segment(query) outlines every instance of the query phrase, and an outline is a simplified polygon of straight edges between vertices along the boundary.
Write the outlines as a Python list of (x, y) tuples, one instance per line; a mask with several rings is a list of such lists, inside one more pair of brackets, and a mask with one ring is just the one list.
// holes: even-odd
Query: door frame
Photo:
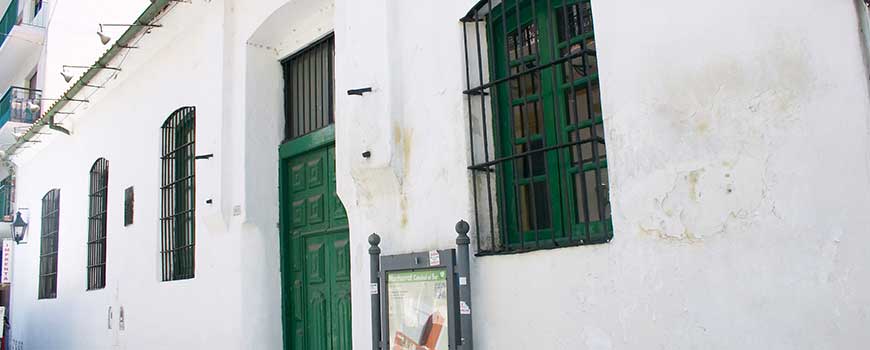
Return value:
[(285, 234), (285, 228), (290, 226), (290, 204), (285, 201), (289, 193), (285, 184), (289, 184), (287, 161), (294, 157), (334, 143), (335, 139), (335, 128), (333, 123), (325, 127), (294, 139), (282, 143), (279, 147), (279, 185), (279, 245), (281, 288), (281, 305), (283, 349), (289, 350), (292, 343), (291, 334), (288, 330), (290, 309), (291, 305), (290, 295), (292, 287), (288, 284), (292, 283), (291, 270), (291, 238), (289, 234)]

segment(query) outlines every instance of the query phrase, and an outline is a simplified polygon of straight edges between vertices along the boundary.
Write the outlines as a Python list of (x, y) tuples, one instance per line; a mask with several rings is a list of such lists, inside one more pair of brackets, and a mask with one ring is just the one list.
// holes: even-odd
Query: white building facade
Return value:
[[(35, 66), (43, 73), (33, 87), (41, 91), (39, 117), (12, 131), (6, 150), (15, 188), (11, 213), (26, 212), (28, 229), (14, 253), (7, 348), (25, 349), (372, 349), (369, 234), (379, 233), (384, 256), (456, 247), (456, 221), (471, 222), (474, 349), (622, 349), (675, 348), (860, 349), (870, 341), (870, 267), (866, 253), (870, 200), (870, 103), (867, 7), (861, 0), (733, 2), (560, 0), (512, 1), (195, 0), (118, 2), (95, 0), (46, 4), (45, 39), (20, 72), (1, 68), (10, 85), (21, 85)], [(113, 40), (103, 47), (94, 33), (101, 22), (137, 25), (102, 28)], [(64, 65), (94, 66), (77, 71)]]

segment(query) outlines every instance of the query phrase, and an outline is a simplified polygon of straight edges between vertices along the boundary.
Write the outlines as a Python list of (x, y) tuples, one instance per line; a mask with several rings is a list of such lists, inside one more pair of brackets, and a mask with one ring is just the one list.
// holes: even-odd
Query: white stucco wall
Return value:
[[(16, 246), (11, 311), (11, 338), (23, 342), (25, 349), (202, 348), (228, 349), (241, 347), (241, 287), (239, 269), (239, 235), (231, 234), (218, 206), (221, 202), (222, 124), (222, 109), (217, 97), (221, 95), (222, 60), (222, 43), (223, 7), (213, 4), (178, 6), (162, 20), (163, 28), (156, 29), (138, 44), (143, 48), (128, 57), (122, 72), (65, 123), (74, 127), (73, 136), (61, 136), (45, 128), (38, 151), (24, 151), (16, 160), (18, 167), (18, 206), (32, 209), (27, 245)], [(197, 154), (215, 153), (215, 158), (197, 161), (196, 197), (197, 215), (196, 277), (191, 280), (161, 282), (159, 255), (160, 126), (168, 115), (181, 106), (197, 106)], [(106, 289), (86, 292), (87, 187), (89, 168), (99, 156), (109, 160), (108, 262)], [(56, 299), (37, 300), (37, 286), (41, 198), (51, 188), (61, 188), (60, 213), (58, 289)], [(123, 190), (130, 185), (135, 188), (135, 217), (133, 226), (123, 227)], [(126, 330), (118, 331), (119, 307), (125, 308)], [(110, 306), (114, 309), (113, 330), (107, 330), (107, 313)], [(207, 205), (206, 199), (213, 199), (215, 204)]]
[[(158, 348), (275, 349), (282, 347), (280, 285), (278, 243), (277, 149), (283, 137), (283, 108), (280, 59), (333, 31), (331, 1), (262, 1), (257, 7), (240, 1), (212, 1), (177, 5), (159, 21), (164, 27), (152, 30), (122, 63), (123, 73), (108, 80), (107, 88), (91, 96), (63, 125), (74, 130), (73, 136), (48, 135), (40, 138), (41, 143), (17, 156), (20, 206), (29, 206), (37, 219), (41, 197), (49, 188), (62, 188), (59, 284), (58, 299), (36, 301), (39, 221), (30, 226), (30, 244), (19, 247), (14, 274), (20, 276), (13, 295), (13, 338), (24, 342), (26, 349)], [(197, 266), (194, 280), (160, 283), (159, 244), (159, 127), (172, 110), (185, 105), (197, 106), (197, 154), (215, 153), (214, 159), (197, 161)], [(108, 282), (105, 290), (84, 292), (84, 273), (86, 226), (86, 201), (87, 171), (98, 156), (110, 161), (108, 264)], [(121, 224), (123, 190), (130, 185), (136, 188), (136, 224), (126, 229)], [(118, 307), (126, 308), (126, 330), (118, 332)], [(113, 330), (106, 330), (108, 306), (115, 310)], [(64, 331), (49, 334), (42, 331), (47, 325)], [(73, 50), (66, 46), (50, 46), (52, 50)], [(60, 173), (54, 169), (79, 168)]]
[[(282, 138), (281, 59), (334, 30), (336, 38), (336, 151), (339, 195), (347, 208), (351, 231), (354, 349), (370, 348), (367, 235), (380, 233), (384, 255), (454, 247), (454, 222), (473, 218), (471, 201), (462, 35), (459, 20), (473, 4), (473, 0), (438, 1), (260, 0), (255, 7), (242, 0), (211, 0), (177, 5), (124, 65), (124, 72), (69, 121), (73, 136), (52, 135), (19, 157), (18, 203), (38, 219), (40, 199), (50, 188), (61, 188), (60, 285), (56, 300), (36, 300), (39, 221), (32, 219), (28, 244), (16, 247), (10, 333), (29, 349), (153, 348), (276, 349), (282, 345), (278, 233), (277, 150)], [(870, 313), (870, 269), (863, 251), (870, 194), (870, 105), (855, 8), (850, 1), (785, 0), (718, 3), (621, 1), (594, 1), (615, 233), (609, 244), (474, 259), (472, 268), (476, 349), (823, 348), (860, 349), (870, 338), (863, 329)], [(159, 282), (159, 125), (176, 107), (197, 106), (197, 154), (215, 153), (215, 159), (197, 161), (197, 268), (195, 280)], [(109, 280), (105, 290), (85, 293), (86, 173), (97, 157), (110, 159)], [(123, 188), (136, 187), (136, 224), (125, 229), (121, 224)], [(106, 313), (109, 306), (126, 308), (126, 331), (106, 330)], [(373, 93), (349, 97), (344, 90), (372, 86)]]
[[(610, 244), (475, 259), (473, 265), (476, 342), (477, 349), (800, 348), (860, 348), (870, 340), (861, 327), (867, 322), (870, 273), (865, 256), (868, 197), (868, 126), (867, 73), (862, 66), (858, 26), (852, 2), (784, 1), (691, 2), (593, 1), (600, 62), (615, 236)], [(337, 138), (339, 190), (351, 216), (355, 348), (369, 348), (369, 322), (367, 285), (366, 237), (371, 231), (382, 234), (384, 254), (453, 247), (453, 222), (470, 216), (466, 131), (460, 18), (473, 1), (362, 4), (355, 1), (337, 1), (337, 91), (373, 85), (374, 93), (359, 97), (338, 94)], [(373, 151), (371, 160), (358, 157), (365, 150)]]
[[(43, 2), (46, 19), (45, 47), (50, 47), (50, 50), (44, 50), (39, 67), (39, 84), (46, 98), (57, 98), (70, 87), (71, 83), (66, 83), (60, 74), (63, 65), (82, 66), (90, 66), (108, 47), (101, 43), (96, 33), (100, 30), (99, 23), (132, 23), (150, 2), (145, 0), (130, 0), (121, 2), (101, 0), (77, 0), (73, 1), (56, 0)], [(122, 27), (104, 27), (105, 33), (116, 40), (126, 28)], [(70, 69), (66, 71), (77, 78), (84, 73), (84, 69)], [(44, 101), (43, 106), (49, 107), (55, 101)]]
[(232, 124), (241, 127), (232, 131), (233, 137), (239, 142), (237, 150), (241, 150), (234, 170), (238, 172), (238, 181), (228, 185), (227, 189), (238, 193), (238, 203), (243, 208), (240, 253), (244, 257), (241, 262), (242, 312), (241, 323), (258, 326), (242, 328), (242, 349), (280, 349), (283, 344), (279, 242), (278, 237), (278, 148), (284, 138), (284, 126), (283, 73), (280, 61), (333, 31), (334, 2), (326, 0), (260, 1), (259, 6), (248, 6), (247, 1), (235, 1), (227, 3), (234, 15), (227, 36), (227, 50), (236, 60), (227, 90), (232, 91), (226, 101), (232, 101), (233, 116), (243, 115), (244, 118), (233, 117)]

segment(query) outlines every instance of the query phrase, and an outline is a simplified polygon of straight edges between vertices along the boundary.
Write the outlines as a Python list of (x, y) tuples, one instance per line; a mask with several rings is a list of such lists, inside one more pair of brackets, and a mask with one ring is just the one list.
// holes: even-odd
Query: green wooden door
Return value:
[(351, 318), (350, 265), (348, 231), (346, 212), (336, 193), (335, 176), (335, 151), (332, 139), (332, 126), (324, 130), (318, 131), (287, 143), (281, 147), (281, 204), (282, 220), (281, 239), (284, 333), (285, 349), (300, 350), (351, 350)]

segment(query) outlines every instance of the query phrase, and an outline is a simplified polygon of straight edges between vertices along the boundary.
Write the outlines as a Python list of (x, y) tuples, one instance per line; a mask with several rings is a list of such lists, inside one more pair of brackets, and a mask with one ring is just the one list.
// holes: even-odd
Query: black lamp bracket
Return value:
[(349, 95), (354, 95), (361, 96), (365, 93), (368, 93), (373, 91), (374, 90), (370, 87), (364, 87), (366, 88), (352, 89), (347, 91), (348, 96)]

